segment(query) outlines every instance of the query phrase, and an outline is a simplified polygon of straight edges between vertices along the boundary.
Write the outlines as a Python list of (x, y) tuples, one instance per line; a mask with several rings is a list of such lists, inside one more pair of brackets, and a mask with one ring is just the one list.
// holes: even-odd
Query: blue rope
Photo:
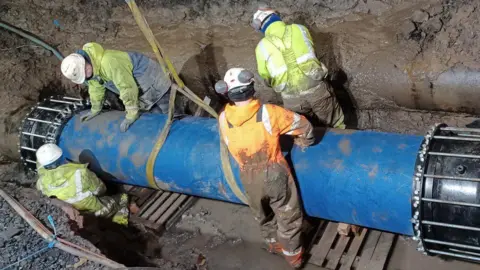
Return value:
[(57, 240), (57, 233), (55, 224), (52, 216), (50, 214), (47, 218), (54, 231), (54, 235), (52, 235), (53, 239), (49, 242), (47, 246), (25, 257), (18, 261), (0, 269), (1, 270), (5, 270), (17, 265), (24, 261), (25, 261), (31, 258), (36, 255), (46, 251), (53, 248), (58, 241)]

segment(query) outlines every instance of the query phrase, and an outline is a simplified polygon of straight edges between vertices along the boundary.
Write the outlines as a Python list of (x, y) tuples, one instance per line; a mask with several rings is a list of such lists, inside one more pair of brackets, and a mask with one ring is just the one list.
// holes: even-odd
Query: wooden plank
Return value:
[(360, 260), (358, 265), (356, 269), (359, 270), (369, 270), (368, 265), (372, 257), (374, 251), (379, 239), (381, 232), (379, 231), (374, 230), (370, 230), (367, 237), (365, 244), (362, 249), (362, 252), (360, 256)]
[(360, 236), (356, 236), (353, 240), (345, 257), (345, 261), (341, 266), (340, 270), (350, 270), (364, 240), (368, 230), (364, 227), (361, 232)]
[(322, 266), (323, 263), (329, 251), (331, 246), (335, 239), (337, 235), (337, 223), (333, 222), (329, 222), (318, 244), (312, 247), (311, 253), (311, 257), (309, 261), (309, 262), (318, 266)]
[(136, 203), (139, 207), (143, 206), (144, 203), (148, 201), (148, 199), (149, 199), (157, 193), (158, 191), (145, 188), (143, 188), (139, 193), (137, 196), (138, 198), (136, 202)]
[(153, 194), (155, 195), (144, 204), (140, 207), (140, 211), (138, 212), (137, 216), (141, 216), (159, 197), (163, 194), (163, 191), (160, 191)]
[(352, 225), (345, 223), (339, 223), (337, 228), (337, 232), (341, 235), (346, 236), (348, 236), (351, 230), (351, 227)]
[(322, 229), (323, 231), (323, 225), (329, 221), (321, 220), (320, 221), (315, 231), (315, 232), (311, 238), (311, 241), (309, 242), (305, 252), (307, 254), (311, 254), (311, 251), (314, 246), (315, 246), (315, 242), (318, 236), (319, 237), (321, 234)]
[(180, 205), (188, 198), (188, 195), (181, 194), (177, 199), (165, 212), (157, 221), (158, 224), (162, 225), (167, 221), (170, 216), (175, 213), (175, 211), (179, 210)]
[(170, 197), (154, 212), (152, 216), (148, 218), (150, 220), (156, 222), (159, 217), (172, 205), (179, 196), (181, 194), (177, 193), (171, 193)]
[(176, 223), (182, 216), (185, 211), (193, 205), (197, 200), (197, 198), (193, 196), (188, 196), (186, 202), (181, 206), (179, 210), (174, 213), (167, 221), (164, 227), (166, 228), (164, 229), (168, 229)]
[(336, 269), (337, 266), (343, 254), (345, 249), (349, 242), (352, 237), (341, 235), (339, 235), (340, 238), (336, 245), (335, 249), (331, 250), (329, 253), (330, 256), (326, 256), (329, 257), (327, 265), (325, 267), (329, 269)]
[(162, 204), (171, 194), (170, 192), (163, 192), (161, 196), (152, 203), (144, 213), (139, 216), (146, 219), (148, 219), (153, 213), (157, 212), (156, 211)]
[(393, 242), (395, 235), (390, 233), (382, 232), (379, 240), (376, 246), (368, 267), (369, 270), (383, 270)]
[(125, 191), (125, 193), (129, 193), (129, 194), (133, 192), (134, 191), (136, 187), (131, 185), (124, 185), (123, 187)]
[(129, 219), (129, 221), (139, 224), (143, 225), (143, 226), (156, 230), (158, 230), (158, 224), (157, 224), (153, 222), (137, 216), (130, 216)]

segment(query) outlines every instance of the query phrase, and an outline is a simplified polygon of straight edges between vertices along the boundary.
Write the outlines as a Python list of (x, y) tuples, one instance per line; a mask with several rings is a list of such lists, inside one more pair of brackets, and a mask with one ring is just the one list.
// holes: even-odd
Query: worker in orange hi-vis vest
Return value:
[[(262, 103), (254, 97), (254, 74), (242, 68), (233, 68), (227, 71), (223, 81), (219, 81), (215, 86), (217, 92), (228, 96), (232, 103), (226, 106), (225, 110), (220, 114), (219, 121), (221, 135), (232, 155), (238, 163), (240, 168), (240, 178), (245, 190), (249, 205), (256, 219), (261, 224), (262, 234), (270, 252), (283, 254), (289, 264), (295, 268), (301, 267), (303, 260), (303, 248), (301, 244), (301, 230), (303, 215), (296, 186), (288, 165), (281, 152), (279, 140), (280, 135), (290, 135), (295, 137), (295, 143), (303, 147), (311, 145), (314, 141), (313, 130), (311, 125), (305, 117), (276, 105)], [(264, 209), (266, 204), (272, 209)], [(274, 215), (270, 215), (269, 210), (273, 210)]]

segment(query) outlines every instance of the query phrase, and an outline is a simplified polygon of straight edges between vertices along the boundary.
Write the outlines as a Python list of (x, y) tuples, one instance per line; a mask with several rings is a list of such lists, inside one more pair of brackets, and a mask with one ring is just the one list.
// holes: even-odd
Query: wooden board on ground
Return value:
[(313, 239), (314, 244), (310, 251), (308, 263), (334, 270), (338, 269), (343, 270), (380, 270), (384, 269), (386, 263), (395, 238), (394, 234), (373, 230), (369, 230), (362, 228), (357, 235), (353, 234), (348, 236), (340, 235), (337, 231), (338, 223), (332, 222), (328, 222), (325, 229), (319, 228), (324, 233), (319, 233), (317, 237), (319, 240)]

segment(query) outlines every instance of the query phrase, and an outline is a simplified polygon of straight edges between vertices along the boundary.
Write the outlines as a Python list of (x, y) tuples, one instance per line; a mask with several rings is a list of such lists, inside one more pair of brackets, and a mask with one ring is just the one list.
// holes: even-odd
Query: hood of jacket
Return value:
[(230, 105), (230, 104), (226, 106), (225, 111), (225, 116), (228, 122), (234, 126), (240, 126), (252, 118), (256, 116), (256, 114), (260, 108), (261, 104), (259, 100), (255, 99), (253, 100), (247, 104), (242, 106)]
[(93, 73), (94, 75), (98, 75), (100, 71), (101, 67), (102, 58), (103, 58), (105, 50), (104, 49), (100, 44), (93, 42), (89, 43), (86, 43), (83, 47), (82, 49), (87, 53), (90, 58), (93, 68)]

